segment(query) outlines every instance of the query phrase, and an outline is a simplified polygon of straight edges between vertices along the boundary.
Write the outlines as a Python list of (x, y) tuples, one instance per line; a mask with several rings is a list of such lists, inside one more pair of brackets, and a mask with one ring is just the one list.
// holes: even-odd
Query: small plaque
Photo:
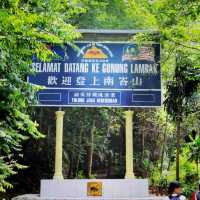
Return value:
[(102, 196), (102, 182), (88, 182), (87, 185), (87, 196)]

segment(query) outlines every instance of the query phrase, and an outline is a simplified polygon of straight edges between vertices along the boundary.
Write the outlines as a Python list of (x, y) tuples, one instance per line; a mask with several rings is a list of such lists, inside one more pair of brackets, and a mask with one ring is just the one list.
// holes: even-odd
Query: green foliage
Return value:
[(190, 161), (194, 161), (196, 164), (196, 172), (197, 176), (199, 175), (199, 171), (200, 155), (200, 138), (198, 135), (194, 140), (193, 138), (191, 143), (189, 143), (189, 155), (188, 160)]
[(146, 28), (150, 29), (154, 27), (155, 25), (155, 20), (154, 18), (143, 6), (144, 3), (141, 3), (141, 1), (134, 1), (130, 0), (126, 1), (122, 0), (105, 0), (101, 1), (93, 0), (82, 0), (81, 3), (82, 7), (85, 8), (86, 12), (81, 15), (81, 17), (76, 20), (76, 23), (82, 28), (96, 29), (100, 28), (105, 29), (142, 29)]
[[(33, 137), (37, 139), (44, 136), (37, 130), (37, 123), (32, 121), (29, 116), (30, 111), (28, 107), (33, 101), (36, 88), (26, 83), (26, 77), (31, 71), (30, 65), (33, 53), (36, 53), (39, 58), (45, 60), (52, 54), (47, 48), (45, 43), (61, 43), (66, 42), (70, 43), (79, 36), (74, 27), (64, 21), (66, 20), (64, 19), (72, 17), (73, 13), (81, 12), (81, 9), (76, 8), (69, 3), (58, 0), (50, 0), (46, 1), (36, 0), (32, 1), (14, 0), (6, 0), (0, 2), (0, 85), (0, 114), (1, 112), (0, 121), (0, 191), (3, 191), (7, 188), (11, 187), (11, 184), (6, 181), (9, 176), (17, 172), (17, 170), (23, 168), (17, 162), (22, 142), (30, 137)], [(63, 15), (66, 10), (70, 11), (67, 13)]]
[[(158, 36), (163, 49), (162, 58), (161, 63), (165, 82), (163, 84), (166, 89), (165, 97), (166, 97), (164, 102), (168, 113), (169, 113), (173, 120), (175, 120), (177, 125), (176, 144), (177, 156), (176, 154), (177, 168), (177, 180), (179, 177), (179, 157), (180, 143), (182, 143), (181, 125), (180, 122), (184, 119), (184, 115), (188, 115), (192, 112), (198, 111), (197, 103), (193, 101), (199, 101), (199, 99), (193, 97), (198, 91), (200, 83), (199, 75), (199, 53), (200, 49), (199, 42), (199, 33), (200, 5), (198, 1), (164, 0), (162, 1), (156, 0), (154, 1), (145, 1), (142, 8), (149, 11), (149, 13), (156, 22), (155, 28), (160, 33), (153, 32), (140, 34), (135, 37), (139, 42), (147, 42), (158, 41)], [(191, 107), (191, 105), (195, 105), (195, 107)]]
[[(46, 48), (45, 43), (57, 43), (61, 44), (65, 42), (73, 45), (73, 40), (80, 37), (72, 24), (80, 28), (127, 29), (150, 29), (154, 31), (146, 35), (140, 33), (137, 37), (139, 42), (150, 42), (155, 41), (161, 43), (162, 48), (161, 63), (163, 75), (163, 89), (167, 97), (168, 113), (163, 109), (157, 109), (135, 110), (134, 119), (134, 163), (136, 177), (149, 177), (152, 184), (159, 188), (166, 187), (168, 181), (175, 180), (175, 125), (169, 114), (173, 116), (184, 109), (186, 115), (182, 115), (182, 133), (187, 134), (193, 130), (199, 131), (199, 116), (196, 112), (199, 108), (198, 88), (199, 84), (199, 46), (200, 35), (199, 22), (200, 18), (199, 14), (200, 10), (199, 0), (190, 1), (186, 0), (156, 0), (152, 1), (146, 0), (101, 0), (74, 0), (70, 1), (56, 0), (6, 0), (0, 2), (0, 96), (1, 100), (0, 105), (0, 191), (12, 186), (6, 181), (9, 176), (15, 173), (21, 167), (16, 160), (22, 160), (27, 164), (31, 163), (28, 176), (23, 181), (19, 175), (18, 182), (22, 183), (27, 192), (35, 192), (36, 184), (33, 180), (46, 177), (51, 179), (53, 172), (53, 150), (55, 135), (53, 109), (36, 109), (32, 110), (28, 109), (28, 105), (33, 102), (35, 88), (26, 83), (26, 77), (30, 72), (31, 57), (34, 52), (43, 60), (48, 60), (53, 53)], [(64, 176), (70, 178), (83, 178), (88, 177), (87, 172), (89, 168), (96, 177), (102, 173), (106, 177), (122, 178), (124, 174), (124, 126), (123, 109), (67, 108), (65, 117), (64, 130)], [(182, 147), (180, 167), (181, 171), (181, 181), (184, 182), (185, 193), (189, 195), (194, 186), (192, 178), (196, 173), (196, 164), (199, 147), (198, 139), (190, 143), (190, 148)], [(20, 157), (19, 152), (22, 148), (21, 143), (31, 137), (38, 138), (43, 136), (37, 130), (37, 123), (30, 119), (29, 112), (39, 121), (41, 132), (47, 133), (47, 138), (40, 142), (33, 140), (24, 148), (25, 158)], [(88, 162), (92, 154), (92, 165)], [(181, 143), (185, 142), (181, 134)], [(37, 163), (33, 160), (36, 154)], [(25, 182), (31, 183), (28, 190), (28, 186)], [(187, 161), (189, 155), (191, 160)], [(191, 114), (194, 110), (196, 114)]]
[[(190, 150), (187, 145), (183, 147), (182, 146), (182, 150), (180, 164), (180, 172), (181, 170), (180, 182), (182, 183), (183, 187), (183, 192), (189, 199), (191, 196), (192, 191), (195, 191), (198, 185), (198, 175), (195, 170), (196, 166), (195, 162), (190, 161), (187, 159), (189, 159), (188, 155), (190, 151)], [(163, 174), (166, 178), (168, 183), (174, 180), (176, 168), (175, 163), (171, 166), (171, 167), (169, 171), (165, 171)]]
[[(175, 71), (174, 76), (174, 80), (167, 83), (167, 95), (164, 103), (165, 103), (166, 108), (168, 113), (175, 119), (178, 117), (182, 118), (182, 114), (187, 113), (188, 107), (187, 109), (188, 103), (191, 97), (197, 90), (200, 83), (199, 77), (195, 75), (197, 74), (192, 73), (195, 69), (195, 65), (200, 63), (199, 62), (198, 60), (193, 61), (190, 57), (190, 54), (180, 51), (178, 51), (177, 54)], [(196, 61), (197, 63), (194, 62)]]
[[(119, 149), (114, 143), (115, 136), (119, 134), (120, 126), (121, 121), (123, 117), (123, 114), (121, 110), (112, 109), (104, 108), (74, 108), (70, 109), (66, 109), (65, 126), (64, 148), (65, 150), (64, 156), (65, 158), (64, 162), (66, 166), (64, 171), (64, 175), (69, 178), (79, 177), (79, 172), (83, 170), (83, 173), (86, 178), (89, 168), (91, 167), (93, 173), (94, 164), (90, 167), (88, 161), (91, 154), (94, 159), (95, 157), (95, 167), (98, 171), (98, 165), (105, 163), (106, 167), (112, 161), (113, 155), (118, 153)], [(90, 132), (93, 130), (93, 133)], [(71, 140), (68, 139), (71, 138)]]

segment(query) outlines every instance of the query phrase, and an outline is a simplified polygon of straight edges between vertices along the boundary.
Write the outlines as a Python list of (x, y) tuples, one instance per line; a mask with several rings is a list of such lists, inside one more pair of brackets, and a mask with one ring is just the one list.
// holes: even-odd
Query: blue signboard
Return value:
[(52, 52), (56, 53), (58, 56), (53, 59), (49, 62), (41, 62), (34, 55), (32, 66), (35, 74), (28, 77), (29, 82), (36, 85), (45, 86), (45, 89), (39, 91), (37, 95), (38, 97), (39, 106), (74, 106), (99, 107), (103, 106), (116, 107), (152, 107), (161, 105), (161, 83), (160, 60), (160, 44), (144, 45), (140, 46), (131, 43), (109, 42), (76, 42), (77, 49), (67, 45), (63, 46), (49, 46)]

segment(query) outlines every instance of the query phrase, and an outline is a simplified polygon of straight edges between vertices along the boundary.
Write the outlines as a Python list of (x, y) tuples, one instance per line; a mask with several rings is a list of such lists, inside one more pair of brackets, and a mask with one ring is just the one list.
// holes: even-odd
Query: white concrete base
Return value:
[[(62, 199), (58, 199), (52, 198), (54, 199), (50, 198), (52, 199), (46, 198), (41, 198), (39, 194), (24, 194), (26, 195), (22, 195), (12, 198), (12, 200), (60, 200)], [(122, 200), (166, 200), (166, 197), (164, 196), (150, 196), (146, 198), (141, 198), (125, 199), (119, 199)], [(64, 199), (61, 200), (85, 200), (83, 199), (71, 199), (64, 198)], [(89, 200), (98, 200), (98, 198), (92, 198)]]
[[(65, 180), (41, 180), (41, 185), (40, 198), (49, 199), (79, 199), (83, 200), (100, 199), (106, 200), (129, 199), (129, 200), (134, 199), (146, 198), (149, 199), (148, 186), (148, 180), (146, 179), (67, 179)], [(101, 182), (102, 184), (102, 196), (95, 197), (87, 196), (87, 183), (90, 182)]]

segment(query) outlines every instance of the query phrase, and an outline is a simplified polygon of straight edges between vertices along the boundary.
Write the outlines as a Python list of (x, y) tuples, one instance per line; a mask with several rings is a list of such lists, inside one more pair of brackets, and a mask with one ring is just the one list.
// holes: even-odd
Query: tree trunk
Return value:
[(180, 157), (179, 159), (180, 155), (180, 130), (181, 132), (180, 127), (181, 122), (180, 117), (177, 118), (177, 122), (176, 126), (177, 124), (176, 131), (176, 141), (177, 139), (176, 144), (176, 180), (179, 181), (180, 177)]
[(74, 178), (75, 176), (75, 162), (74, 160), (76, 152), (75, 149), (76, 142), (75, 139), (75, 135), (73, 134), (71, 139), (72, 141), (72, 148), (70, 152), (69, 153), (69, 162), (70, 160), (69, 170), (68, 177), (70, 178)]
[(144, 133), (145, 135), (145, 130), (143, 128), (142, 133), (142, 161), (144, 157), (144, 151), (145, 149), (144, 150), (145, 146), (144, 148), (145, 144), (145, 138)]
[(72, 164), (73, 166), (72, 161), (72, 155), (69, 153), (68, 157), (69, 155), (69, 166), (68, 173), (67, 177), (70, 178), (72, 178), (72, 172), (73, 168)]
[(199, 179), (199, 156), (197, 154), (197, 163), (196, 161), (197, 169), (197, 176)]
[(94, 138), (95, 124), (95, 120), (93, 120), (93, 122), (89, 137), (89, 142), (87, 150), (87, 155), (88, 159), (86, 160), (88, 160), (87, 165), (87, 177), (90, 178), (92, 173), (92, 167), (93, 159), (94, 143)]
[(170, 169), (171, 161), (171, 156), (170, 156), (168, 164), (167, 171), (171, 170)]
[(111, 174), (112, 160), (112, 156), (110, 152), (108, 154), (107, 167), (107, 173), (106, 174), (107, 178), (109, 178)]
[(168, 114), (166, 117), (166, 122), (164, 134), (163, 143), (162, 150), (161, 159), (160, 174), (161, 175), (162, 175), (163, 169), (164, 157), (165, 149), (165, 145), (167, 132), (168, 118)]
[[(112, 162), (112, 155), (110, 151), (107, 152), (109, 153), (105, 156), (107, 157), (106, 162), (106, 169), (107, 167), (106, 174), (107, 178), (109, 178), (111, 174)], [(110, 120), (108, 125), (106, 137), (107, 138), (111, 137), (110, 136), (110, 129), (112, 122), (112, 120)]]
[(83, 128), (81, 128), (79, 138), (79, 142), (78, 140), (79, 144), (79, 149), (77, 157), (76, 166), (75, 173), (76, 177), (77, 177), (79, 169), (79, 165), (82, 151), (81, 153), (82, 149), (82, 146), (81, 148), (82, 144), (82, 140), (83, 132)]
[(165, 146), (166, 134), (164, 134), (163, 144), (162, 148), (161, 159), (160, 171), (160, 175), (162, 175), (163, 170), (164, 156), (165, 150)]

